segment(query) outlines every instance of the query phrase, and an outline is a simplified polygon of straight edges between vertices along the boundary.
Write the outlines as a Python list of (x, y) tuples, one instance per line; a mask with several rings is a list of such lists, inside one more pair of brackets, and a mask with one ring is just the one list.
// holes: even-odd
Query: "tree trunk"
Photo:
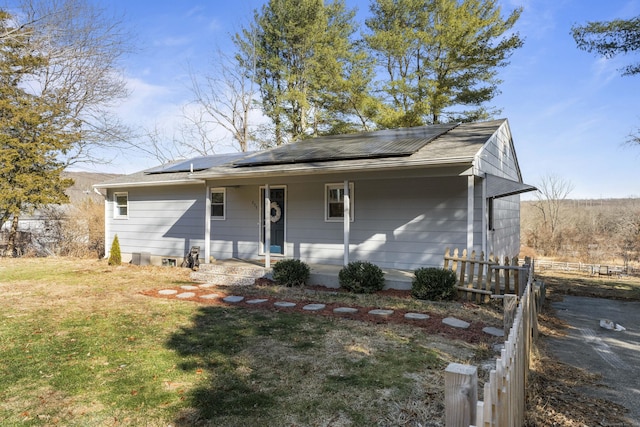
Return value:
[(13, 217), (8, 237), (7, 253), (14, 257), (18, 256), (16, 245), (16, 238), (18, 230), (19, 219), (19, 215), (15, 214)]

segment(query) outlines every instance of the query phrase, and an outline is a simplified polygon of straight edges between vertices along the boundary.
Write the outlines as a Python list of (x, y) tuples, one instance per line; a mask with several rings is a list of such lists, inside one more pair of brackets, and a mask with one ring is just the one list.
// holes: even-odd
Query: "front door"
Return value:
[(266, 252), (265, 243), (265, 214), (269, 215), (271, 223), (270, 226), (271, 231), (270, 236), (270, 253), (284, 255), (285, 239), (285, 223), (286, 215), (285, 210), (286, 206), (285, 193), (285, 188), (271, 188), (269, 193), (270, 203), (269, 207), (264, 206), (265, 200), (265, 189), (261, 188), (261, 198), (263, 206), (261, 220), (261, 234), (263, 247), (263, 251)]

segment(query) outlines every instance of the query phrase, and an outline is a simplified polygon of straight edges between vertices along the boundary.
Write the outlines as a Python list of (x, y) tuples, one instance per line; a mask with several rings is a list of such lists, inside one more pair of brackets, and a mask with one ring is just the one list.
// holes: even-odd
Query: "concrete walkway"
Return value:
[[(589, 388), (586, 392), (619, 404), (629, 409), (629, 425), (640, 427), (640, 302), (625, 302), (605, 299), (571, 296), (564, 296), (563, 301), (551, 304), (557, 311), (558, 317), (569, 324), (566, 337), (550, 339), (550, 347), (552, 352), (561, 362), (602, 375), (601, 383), (606, 387)], [(603, 318), (627, 328), (623, 332), (601, 328), (600, 322)]]

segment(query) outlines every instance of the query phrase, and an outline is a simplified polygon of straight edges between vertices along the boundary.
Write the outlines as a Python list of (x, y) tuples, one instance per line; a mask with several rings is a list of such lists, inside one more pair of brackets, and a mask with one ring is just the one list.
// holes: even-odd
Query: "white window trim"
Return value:
[[(329, 202), (328, 195), (329, 189), (337, 189), (335, 188), (344, 189), (344, 183), (326, 183), (324, 190), (324, 212), (325, 222), (344, 222), (344, 217), (329, 217)], [(349, 208), (350, 222), (354, 222), (354, 183), (349, 181)]]
[[(128, 192), (114, 192), (113, 196), (113, 200), (114, 206), (113, 215), (114, 219), (128, 219), (129, 217), (129, 213), (130, 209), (129, 205)], [(127, 202), (126, 206), (127, 214), (122, 216), (119, 212), (119, 206), (117, 200), (118, 196), (126, 196), (127, 200)]]
[[(227, 203), (226, 188), (211, 188), (210, 191), (211, 208), (211, 212), (210, 219), (219, 221), (226, 220), (226, 211)], [(213, 198), (212, 194), (215, 193), (222, 193), (223, 195), (223, 215), (221, 216), (214, 216), (213, 213)]]

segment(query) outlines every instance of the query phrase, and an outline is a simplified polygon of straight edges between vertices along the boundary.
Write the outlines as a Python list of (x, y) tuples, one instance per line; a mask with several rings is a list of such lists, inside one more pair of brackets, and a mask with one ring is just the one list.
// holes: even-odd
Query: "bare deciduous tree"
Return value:
[(551, 250), (556, 251), (561, 247), (562, 243), (559, 238), (558, 232), (560, 223), (562, 219), (561, 211), (562, 203), (568, 196), (575, 187), (570, 181), (555, 174), (546, 174), (541, 178), (536, 195), (536, 201), (534, 204), (541, 218), (543, 236), (548, 240), (547, 245)]
[(30, 83), (32, 92), (40, 96), (52, 98), (68, 108), (70, 118), (75, 124), (74, 131), (81, 135), (71, 149), (63, 154), (67, 165), (83, 162), (100, 162), (106, 160), (98, 154), (101, 149), (120, 144), (130, 136), (130, 130), (120, 122), (111, 110), (116, 103), (129, 95), (119, 65), (121, 57), (132, 50), (129, 34), (125, 31), (122, 19), (85, 0), (23, 0), (20, 4), (20, 13), (16, 15), (21, 22), (16, 23), (18, 27), (28, 27), (29, 47), (47, 59), (47, 65)]
[[(204, 141), (210, 138), (211, 130), (220, 127), (230, 134), (238, 151), (245, 152), (249, 150), (252, 142), (252, 131), (253, 127), (251, 114), (256, 110), (256, 97), (258, 93), (258, 89), (252, 79), (245, 74), (245, 70), (240, 68), (233, 57), (227, 55), (218, 48), (214, 59), (212, 73), (199, 79), (195, 73), (191, 72), (192, 90), (194, 97), (192, 105), (196, 107), (197, 115), (186, 116)], [(218, 144), (219, 140), (211, 141), (211, 146)]]
[(259, 107), (256, 101), (258, 91), (253, 80), (246, 75), (247, 70), (238, 66), (235, 59), (218, 49), (212, 61), (213, 66), (208, 73), (200, 75), (190, 69), (192, 100), (182, 107), (182, 124), (175, 127), (171, 134), (162, 124), (157, 124), (152, 128), (144, 129), (143, 134), (137, 141), (130, 141), (129, 146), (149, 157), (164, 163), (197, 155), (203, 156), (212, 155), (222, 150), (231, 148), (236, 151), (245, 152), (255, 147), (262, 147), (260, 140), (262, 129), (258, 124)]

